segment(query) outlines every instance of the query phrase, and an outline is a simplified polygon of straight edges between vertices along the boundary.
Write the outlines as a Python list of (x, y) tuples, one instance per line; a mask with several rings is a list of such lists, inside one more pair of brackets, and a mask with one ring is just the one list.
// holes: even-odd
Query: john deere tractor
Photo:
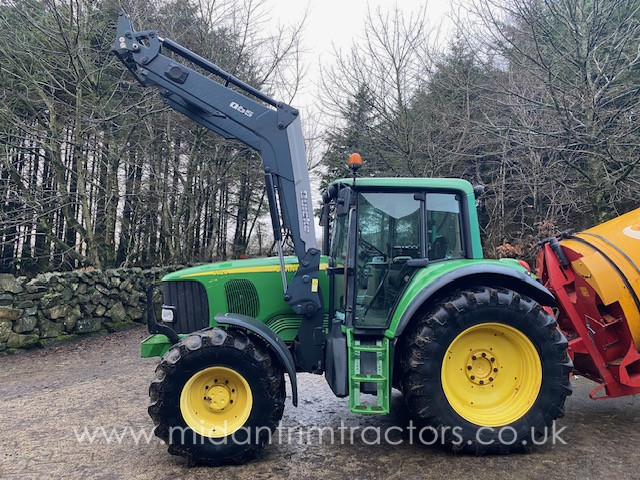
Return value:
[[(349, 157), (353, 177), (334, 181), (322, 195), (323, 250), (317, 248), (310, 184), (299, 111), (262, 93), (205, 59), (153, 31), (135, 31), (128, 16), (121, 13), (113, 51), (143, 86), (156, 86), (168, 105), (215, 133), (242, 142), (261, 154), (278, 257), (221, 262), (174, 272), (163, 278), (163, 301), (159, 320), (154, 313), (151, 287), (147, 293), (149, 337), (142, 344), (142, 357), (161, 357), (150, 390), (149, 413), (156, 426), (155, 434), (168, 443), (169, 451), (206, 464), (242, 463), (256, 456), (281, 420), (286, 399), (285, 375), (289, 376), (292, 404), (298, 406), (297, 372), (323, 373), (335, 396), (348, 397), (351, 412), (362, 414), (389, 414), (392, 387), (401, 391), (414, 421), (442, 432), (442, 439), (455, 449), (475, 453), (506, 452), (529, 444), (562, 414), (565, 399), (571, 392), (568, 378), (573, 366), (566, 352), (567, 342), (547, 308), (555, 304), (554, 298), (517, 259), (484, 260), (480, 239), (474, 188), (465, 180), (434, 178), (356, 178), (361, 159), (357, 154)], [(509, 427), (513, 437), (507, 446), (500, 436), (500, 427)], [(294, 256), (283, 255), (283, 238), (291, 239)]]

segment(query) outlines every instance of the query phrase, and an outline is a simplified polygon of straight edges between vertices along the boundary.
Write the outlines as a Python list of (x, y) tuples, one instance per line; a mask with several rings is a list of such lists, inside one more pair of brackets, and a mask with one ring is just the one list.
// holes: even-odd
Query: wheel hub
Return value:
[(474, 325), (461, 332), (448, 346), (442, 362), (441, 378), (443, 391), (450, 405), (461, 417), (476, 425), (496, 427), (509, 424), (524, 416), (534, 403), (538, 395), (542, 381), (542, 365), (536, 348), (526, 335), (518, 329), (507, 324), (488, 322)]
[(248, 382), (239, 372), (227, 367), (219, 366), (212, 366), (195, 373), (184, 386), (180, 398), (180, 410), (183, 417), (188, 426), (201, 435), (216, 438), (224, 437), (234, 432), (243, 426), (249, 417), (253, 403), (253, 396)]
[(466, 361), (466, 371), (468, 380), (474, 384), (479, 385), (487, 385), (493, 383), (496, 379), (499, 369), (498, 362), (492, 351), (484, 349), (478, 349), (469, 354)]
[(231, 391), (227, 386), (217, 385), (207, 390), (204, 400), (209, 408), (213, 411), (221, 411), (228, 405), (231, 398)]

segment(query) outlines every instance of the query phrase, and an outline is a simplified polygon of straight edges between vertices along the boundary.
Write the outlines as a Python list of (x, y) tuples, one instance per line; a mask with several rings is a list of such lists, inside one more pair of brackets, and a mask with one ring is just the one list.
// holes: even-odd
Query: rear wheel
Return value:
[(193, 333), (172, 347), (162, 358), (150, 387), (151, 402), (148, 411), (156, 426), (155, 433), (168, 444), (169, 453), (185, 456), (194, 463), (214, 465), (245, 462), (255, 457), (269, 440), (283, 414), (285, 395), (284, 375), (281, 367), (266, 347), (241, 331), (213, 328)]
[(405, 337), (401, 357), (401, 381), (405, 398), (412, 416), (423, 426), (428, 426), (441, 442), (452, 446), (454, 450), (476, 453), (503, 453), (529, 447), (543, 436), (554, 420), (562, 416), (565, 398), (571, 393), (569, 378), (572, 365), (566, 352), (567, 341), (557, 329), (556, 321), (534, 301), (510, 290), (482, 287), (477, 289), (457, 292), (417, 320)]

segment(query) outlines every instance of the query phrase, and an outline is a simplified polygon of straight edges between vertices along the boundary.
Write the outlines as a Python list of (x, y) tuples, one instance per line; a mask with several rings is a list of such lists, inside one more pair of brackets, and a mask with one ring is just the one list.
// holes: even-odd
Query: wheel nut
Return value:
[(467, 367), (468, 370), (472, 370), (472, 366), (470, 365), (468, 366)]
[(498, 368), (494, 368), (493, 370), (496, 374), (498, 372)]
[(494, 380), (493, 377), (489, 377), (489, 381), (492, 382)]
[(482, 357), (486, 357), (486, 353), (484, 351), (482, 354)]
[(471, 380), (475, 380), (475, 376), (472, 375), (470, 378)]
[(481, 380), (478, 382), (482, 385), (485, 383), (483, 382), (485, 381)]
[(491, 357), (490, 361), (493, 362), (495, 362), (495, 358), (493, 357)]
[(472, 358), (472, 360), (476, 360), (477, 358), (477, 356), (473, 355)]

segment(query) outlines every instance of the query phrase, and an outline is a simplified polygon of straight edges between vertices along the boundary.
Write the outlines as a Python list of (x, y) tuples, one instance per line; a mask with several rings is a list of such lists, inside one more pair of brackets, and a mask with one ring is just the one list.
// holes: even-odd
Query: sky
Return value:
[[(426, 6), (428, 24), (433, 27), (441, 25), (441, 33), (447, 35), (447, 15), (450, 11), (451, 0), (375, 0), (272, 0), (273, 9), (269, 12), (273, 25), (287, 25), (300, 22), (308, 11), (302, 38), (302, 42), (306, 52), (303, 59), (306, 63), (307, 70), (299, 90), (291, 104), (301, 110), (303, 124), (311, 121), (311, 116), (317, 114), (320, 109), (317, 105), (320, 75), (320, 64), (329, 65), (332, 61), (334, 49), (347, 49), (363, 35), (365, 21), (368, 9), (374, 11), (379, 7), (384, 10), (393, 8), (396, 3), (407, 17)], [(317, 167), (310, 174), (314, 207), (318, 206), (320, 195), (320, 171)], [(322, 230), (315, 217), (315, 232), (319, 242)]]
[(446, 21), (446, 16), (450, 9), (451, 0), (360, 0), (273, 0), (273, 8), (270, 13), (273, 22), (286, 25), (292, 22), (299, 22), (308, 10), (303, 37), (303, 43), (308, 53), (305, 57), (308, 63), (308, 70), (300, 92), (293, 103), (304, 111), (305, 107), (311, 107), (316, 99), (320, 63), (330, 63), (334, 47), (347, 49), (362, 34), (368, 7), (374, 12), (376, 8), (391, 9), (396, 3), (408, 18), (410, 12), (416, 12), (422, 7), (426, 6), (428, 23), (434, 26)]

